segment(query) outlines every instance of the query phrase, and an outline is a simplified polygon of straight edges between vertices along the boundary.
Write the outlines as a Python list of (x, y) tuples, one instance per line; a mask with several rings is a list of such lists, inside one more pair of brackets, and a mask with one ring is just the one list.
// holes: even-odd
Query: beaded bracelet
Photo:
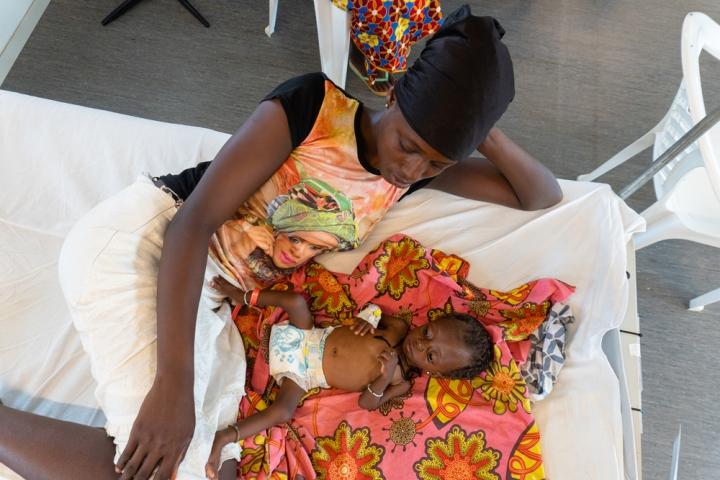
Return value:
[(382, 393), (378, 394), (373, 391), (370, 384), (367, 385), (367, 389), (374, 397), (378, 398), (382, 398), (384, 394), (385, 393)]

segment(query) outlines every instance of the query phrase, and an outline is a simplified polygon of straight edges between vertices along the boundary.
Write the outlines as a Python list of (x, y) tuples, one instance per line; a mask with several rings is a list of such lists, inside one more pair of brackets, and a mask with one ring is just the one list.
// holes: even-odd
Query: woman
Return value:
[[(200, 291), (217, 272), (238, 283), (247, 280), (242, 274), (227, 275), (232, 263), (232, 243), (222, 239), (239, 208), (265, 219), (270, 201), (306, 179), (320, 179), (350, 198), (359, 242), (388, 209), (406, 193), (427, 186), (467, 197), (524, 209), (546, 208), (560, 201), (562, 194), (554, 175), (494, 127), (514, 96), (512, 62), (501, 40), (504, 31), (492, 17), (473, 17), (466, 6), (447, 17), (442, 28), (428, 43), (417, 62), (388, 94), (385, 111), (369, 110), (320, 75), (308, 75), (286, 82), (270, 94), (220, 151), (213, 162), (179, 174), (160, 177), (156, 183), (185, 201), (178, 210), (175, 200), (145, 179), (101, 205), (75, 228), (65, 245), (60, 268), (64, 291), (99, 385), (96, 395), (109, 421), (104, 431), (56, 421), (0, 407), (0, 461), (28, 478), (118, 478), (111, 463), (117, 447), (117, 469), (123, 479), (169, 478), (177, 471), (192, 439), (192, 453), (183, 465), (209, 451), (213, 435), (235, 411), (232, 404), (242, 392), (242, 378), (221, 376), (232, 366), (221, 354), (235, 354), (226, 339), (234, 334), (228, 317)], [(116, 355), (137, 332), (147, 342)], [(150, 380), (134, 383), (139, 370), (151, 372)], [(235, 473), (229, 461), (220, 472), (232, 479)], [(487, 159), (467, 158), (477, 148)], [(208, 261), (207, 248), (210, 242), (213, 251)]]

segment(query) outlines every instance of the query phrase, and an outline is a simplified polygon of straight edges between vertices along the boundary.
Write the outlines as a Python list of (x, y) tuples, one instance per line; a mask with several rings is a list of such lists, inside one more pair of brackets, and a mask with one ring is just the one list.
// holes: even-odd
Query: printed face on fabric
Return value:
[(389, 107), (384, 113), (379, 125), (377, 140), (378, 163), (376, 166), (384, 178), (390, 183), (401, 188), (405, 188), (422, 179), (436, 176), (449, 167), (457, 163), (438, 152), (413, 130), (395, 101), (393, 101), (392, 91), (389, 95)]
[(307, 178), (288, 190), (287, 194), (276, 197), (270, 204), (267, 211), (270, 225), (274, 232), (274, 242), (272, 250), (272, 260), (275, 266), (284, 269), (294, 268), (302, 265), (317, 255), (330, 250), (353, 248), (357, 243), (357, 229), (352, 208), (352, 202), (341, 192), (319, 179)]
[(442, 317), (409, 331), (402, 344), (402, 350), (409, 364), (431, 374), (440, 376), (472, 364), (472, 355), (464, 340), (465, 326), (459, 321), (446, 317)]
[(275, 239), (272, 257), (273, 262), (277, 267), (285, 269), (297, 267), (305, 263), (314, 257), (324, 252), (332, 250), (338, 247), (338, 241), (336, 237), (330, 233), (319, 231), (305, 232), (304, 230), (290, 233), (278, 233)]

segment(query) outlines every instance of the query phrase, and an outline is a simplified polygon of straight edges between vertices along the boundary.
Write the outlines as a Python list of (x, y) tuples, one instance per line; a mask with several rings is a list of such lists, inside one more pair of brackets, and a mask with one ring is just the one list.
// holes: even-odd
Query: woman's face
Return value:
[[(407, 122), (396, 102), (390, 96), (392, 105), (384, 114), (380, 122), (377, 139), (378, 164), (376, 166), (386, 180), (397, 187), (405, 188), (422, 179), (436, 176), (447, 168), (457, 163), (438, 152), (420, 137)], [(432, 119), (429, 121), (442, 121), (442, 119)]]
[(338, 244), (337, 238), (330, 233), (318, 231), (299, 231), (288, 233), (279, 233), (276, 237), (272, 256), (273, 262), (277, 267), (285, 269), (300, 266), (321, 253), (337, 248)]

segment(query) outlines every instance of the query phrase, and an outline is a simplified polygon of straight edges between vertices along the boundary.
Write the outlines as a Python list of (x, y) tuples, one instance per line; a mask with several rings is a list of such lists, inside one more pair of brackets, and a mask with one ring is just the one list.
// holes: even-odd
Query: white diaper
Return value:
[(329, 388), (322, 367), (323, 354), (326, 340), (335, 327), (315, 328), (308, 330), (302, 330), (285, 322), (272, 326), (269, 344), (269, 365), (270, 373), (278, 384), (282, 384), (282, 378), (289, 378), (306, 391), (316, 387)]

